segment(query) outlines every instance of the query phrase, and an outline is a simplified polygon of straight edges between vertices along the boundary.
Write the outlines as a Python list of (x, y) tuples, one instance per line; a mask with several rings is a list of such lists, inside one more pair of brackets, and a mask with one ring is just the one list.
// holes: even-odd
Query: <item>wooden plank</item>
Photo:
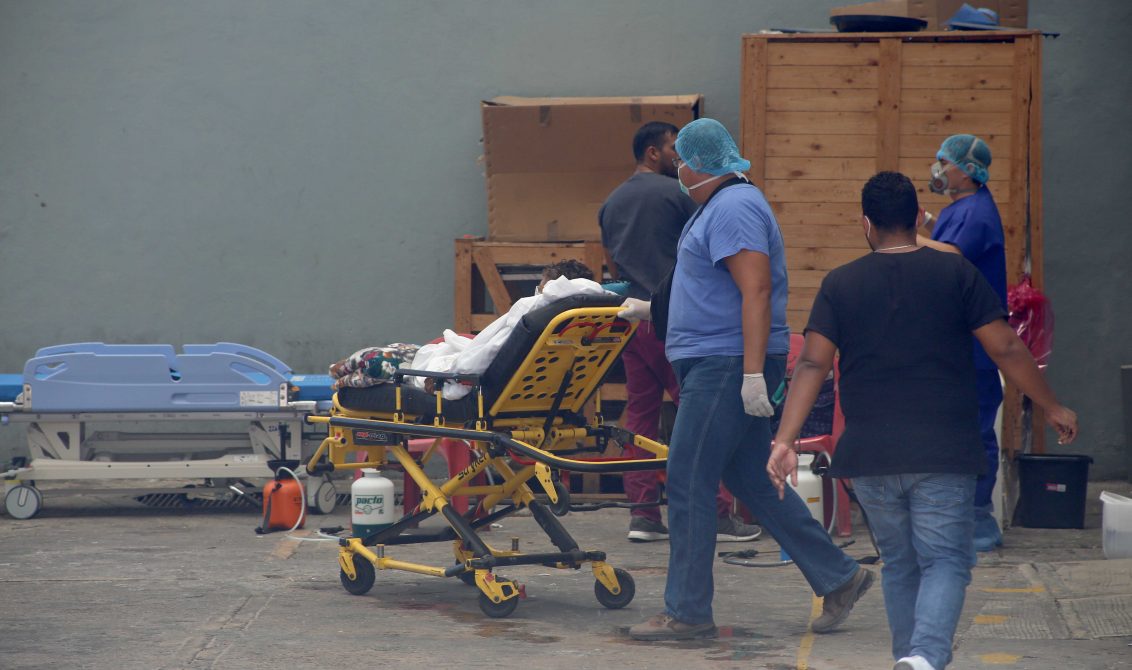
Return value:
[(766, 159), (766, 179), (857, 179), (866, 180), (877, 172), (877, 162), (872, 158), (814, 158), (792, 157), (774, 157)]
[(756, 185), (761, 186), (765, 183), (765, 165), (767, 134), (766, 117), (767, 79), (767, 41), (760, 39), (748, 39), (744, 42), (747, 55), (742, 59), (742, 81), (744, 85), (741, 94), (741, 131), (743, 155), (748, 157), (751, 162), (749, 177)]
[(499, 316), (496, 314), (473, 314), (471, 318), (471, 322), (469, 330), (463, 332), (478, 332), (488, 327)]
[(788, 278), (790, 288), (800, 287), (818, 288), (827, 273), (825, 270), (797, 270), (789, 272)]
[(483, 278), (485, 285), (494, 307), (495, 312), (501, 314), (507, 312), (513, 304), (510, 295), (497, 267), (490, 247), (478, 246), (473, 248), (472, 255), (477, 268)]
[(1008, 162), (1012, 177), (1009, 182), (1007, 203), (1003, 218), (1005, 240), (1007, 279), (1008, 285), (1018, 282), (1025, 270), (1027, 245), (1027, 225), (1029, 211), (1027, 179), (1029, 175), (1030, 107), (1031, 102), (1032, 52), (1029, 41), (1017, 41), (1014, 46), (1014, 78), (1019, 84), (1014, 88), (1015, 102), (1011, 133), (1011, 158)]
[(589, 241), (584, 243), (582, 262), (590, 269), (593, 274), (596, 282), (601, 283), (604, 279), (604, 269), (605, 257), (601, 241)]
[(492, 257), (497, 265), (548, 265), (566, 259), (573, 259), (585, 262), (585, 248), (583, 244), (556, 245), (551, 244), (535, 245), (492, 243), (483, 243), (484, 248), (490, 248)]
[(1013, 67), (993, 67), (905, 66), (902, 73), (902, 86), (906, 89), (1009, 89), (1013, 87)]
[(900, 153), (900, 137), (903, 117), (900, 106), (901, 94), (902, 46), (900, 39), (890, 38), (879, 41), (880, 62), (878, 76), (876, 127), (877, 144), (876, 155), (876, 168), (881, 171), (890, 171), (896, 169)]
[(859, 201), (851, 203), (814, 203), (774, 202), (770, 203), (780, 226), (804, 225), (833, 226), (855, 225), (859, 223), (861, 209)]
[[(818, 44), (812, 43), (794, 44), (779, 42), (771, 42), (768, 47), (769, 65), (776, 67), (788, 65), (803, 66), (876, 66), (878, 62), (878, 51), (875, 43), (838, 43)], [(759, 40), (766, 45), (766, 40)]]
[[(873, 155), (875, 151), (875, 138), (869, 135), (813, 133), (804, 134), (780, 134), (766, 137), (766, 148), (767, 156), (834, 157), (845, 157), (856, 158)], [(937, 141), (936, 148), (940, 145)]]
[(959, 90), (951, 89), (913, 89), (901, 91), (901, 109), (905, 112), (1008, 112), (1012, 109), (1013, 97), (1010, 89)]
[[(1026, 39), (1029, 60), (1034, 64), (1031, 69), (1029, 123), (1028, 162), (1029, 209), (1030, 263), (1030, 271), (1032, 282), (1035, 288), (1044, 289), (1043, 167), (1042, 154), (1041, 55), (1042, 41), (1038, 38), (1031, 37)], [(1035, 443), (1040, 432), (1044, 442), (1044, 424), (1040, 423), (1038, 415), (1039, 409), (1035, 409)]]
[(969, 66), (995, 66), (1008, 67), (1013, 65), (1013, 45), (1009, 43), (909, 43), (905, 45), (904, 64), (914, 66), (942, 66), (946, 67)]
[(860, 203), (861, 183), (853, 183), (842, 180), (772, 180), (768, 179), (764, 191), (767, 198), (773, 202), (809, 202)]
[(767, 75), (767, 88), (814, 88), (818, 89), (841, 88), (854, 88), (875, 89), (877, 82), (877, 68), (868, 66), (803, 66), (784, 65), (768, 67)]
[[(945, 134), (933, 134), (929, 135), (902, 135), (901, 140), (901, 156), (906, 157), (930, 159), (929, 164), (935, 160), (935, 156), (942, 143), (949, 135)], [(980, 136), (992, 150), (993, 165), (997, 165), (1010, 157), (1011, 152), (1009, 135), (994, 135)]]
[(819, 288), (801, 287), (790, 287), (788, 304), (793, 303), (799, 305), (812, 305)]
[(866, 248), (797, 247), (786, 247), (786, 266), (788, 271), (799, 270), (816, 270), (827, 271), (853, 261), (870, 251)]
[(866, 112), (873, 111), (877, 104), (876, 93), (868, 89), (846, 89), (842, 88), (818, 89), (781, 89), (767, 89), (765, 108), (767, 112), (798, 111), (812, 112), (817, 111), (849, 111)]
[(980, 137), (1006, 135), (1011, 134), (1012, 120), (1012, 112), (957, 112), (935, 111), (933, 112), (905, 112), (901, 115), (898, 132), (907, 135), (942, 134), (946, 136), (962, 133), (974, 134)]
[[(767, 116), (767, 135), (786, 135), (818, 133), (841, 134), (874, 135), (876, 131), (876, 112), (778, 112)], [(874, 153), (874, 148), (869, 154)]]
[(813, 304), (806, 304), (801, 307), (788, 306), (787, 313), (787, 324), (792, 332), (802, 333), (805, 327), (808, 322), (810, 310)]
[(471, 331), (472, 271), (472, 239), (456, 239), (454, 245), (455, 249), (454, 272), (454, 328), (459, 332), (467, 333)]
[(821, 225), (799, 224), (779, 225), (785, 242), (788, 247), (814, 247), (863, 249), (867, 248), (865, 243), (861, 226), (855, 223), (846, 225)]

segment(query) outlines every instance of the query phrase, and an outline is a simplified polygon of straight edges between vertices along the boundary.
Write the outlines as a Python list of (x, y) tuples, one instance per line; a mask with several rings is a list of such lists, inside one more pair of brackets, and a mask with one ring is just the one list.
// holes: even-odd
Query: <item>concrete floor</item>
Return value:
[[(365, 596), (350, 596), (340, 586), (333, 542), (303, 541), (280, 532), (261, 537), (252, 531), (260, 520), (256, 511), (150, 509), (112, 491), (78, 496), (45, 490), (45, 510), (29, 521), (0, 518), (0, 668), (226, 669), (363, 667), (432, 668), (442, 664), (462, 668), (664, 668), (861, 670), (892, 667), (880, 587), (870, 590), (838, 632), (817, 637), (807, 632), (807, 622), (820, 607), (796, 568), (715, 565), (717, 639), (682, 643), (645, 644), (629, 640), (624, 629), (661, 610), (668, 549), (665, 543), (633, 544), (624, 540), (629, 515), (623, 509), (569, 514), (563, 522), (584, 548), (607, 550), (610, 564), (630, 570), (636, 581), (636, 599), (624, 610), (606, 610), (595, 601), (591, 572), (528, 567), (500, 571), (526, 584), (527, 597), (509, 619), (488, 619), (477, 607), (477, 592), (458, 581), (391, 571), (378, 572), (376, 586)], [(1132, 668), (1132, 559), (1105, 561), (1101, 552), (1099, 490), (1132, 493), (1128, 482), (1093, 483), (1085, 530), (1010, 529), (1002, 550), (981, 556), (967, 599), (952, 668), (1060, 669), (1089, 670)], [(489, 543), (505, 547), (517, 536), (524, 551), (550, 549), (531, 517), (513, 516), (485, 536)], [(452, 562), (449, 544), (389, 547), (388, 556), (441, 566)], [(778, 559), (777, 547), (769, 537), (753, 543), (720, 545), (719, 550), (756, 548), (768, 563)], [(859, 530), (847, 551), (858, 559), (873, 553), (866, 534)], [(312, 519), (317, 528), (348, 524), (347, 509)], [(304, 539), (316, 538), (310, 527), (296, 534)]]

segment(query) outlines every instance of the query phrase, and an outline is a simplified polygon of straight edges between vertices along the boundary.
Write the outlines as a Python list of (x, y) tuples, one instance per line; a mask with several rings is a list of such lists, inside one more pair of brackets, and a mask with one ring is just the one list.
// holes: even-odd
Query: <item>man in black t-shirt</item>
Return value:
[(972, 333), (1005, 376), (1045, 410), (1048, 422), (1059, 432), (1061, 444), (1073, 441), (1077, 431), (1076, 415), (1058, 402), (1024, 345), (1008, 325), (999, 298), (977, 269), (961, 256), (916, 246), (915, 229), (921, 215), (913, 184), (902, 174), (885, 171), (871, 178), (862, 191), (862, 225), (872, 253), (828, 273), (816, 297), (767, 470), (781, 494), (788, 477), (796, 483), (797, 459), (794, 447), (798, 432), (840, 350), (839, 397), (846, 423), (832, 462), (831, 475), (851, 479), (883, 558), (882, 581), (896, 670), (941, 670), (950, 662), (952, 641), (975, 560), (973, 509), (976, 476), (985, 471), (972, 352)]

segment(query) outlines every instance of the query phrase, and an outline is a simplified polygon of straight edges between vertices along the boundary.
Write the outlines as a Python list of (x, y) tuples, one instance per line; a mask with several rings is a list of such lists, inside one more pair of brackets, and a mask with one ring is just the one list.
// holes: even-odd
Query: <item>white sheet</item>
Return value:
[[(519, 299), (506, 314), (498, 318), (473, 338), (467, 338), (447, 329), (443, 332), (444, 342), (422, 346), (408, 367), (412, 369), (439, 372), (453, 372), (465, 374), (482, 374), (488, 367), (520, 319), (530, 311), (547, 305), (555, 301), (574, 295), (617, 295), (604, 289), (596, 282), (586, 279), (570, 279), (560, 277), (547, 283), (540, 294)], [(467, 395), (472, 388), (450, 380), (444, 384), (443, 395), (444, 400), (456, 400)], [(425, 378), (409, 377), (408, 383), (423, 390)]]

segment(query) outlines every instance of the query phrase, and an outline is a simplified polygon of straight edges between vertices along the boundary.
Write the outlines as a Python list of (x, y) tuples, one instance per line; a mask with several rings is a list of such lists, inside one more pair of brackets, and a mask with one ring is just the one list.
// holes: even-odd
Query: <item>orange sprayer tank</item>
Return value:
[(264, 505), (265, 531), (276, 530), (289, 530), (297, 524), (300, 529), (306, 521), (303, 517), (303, 494), (299, 482), (285, 473), (280, 472), (277, 479), (268, 482), (264, 488)]

